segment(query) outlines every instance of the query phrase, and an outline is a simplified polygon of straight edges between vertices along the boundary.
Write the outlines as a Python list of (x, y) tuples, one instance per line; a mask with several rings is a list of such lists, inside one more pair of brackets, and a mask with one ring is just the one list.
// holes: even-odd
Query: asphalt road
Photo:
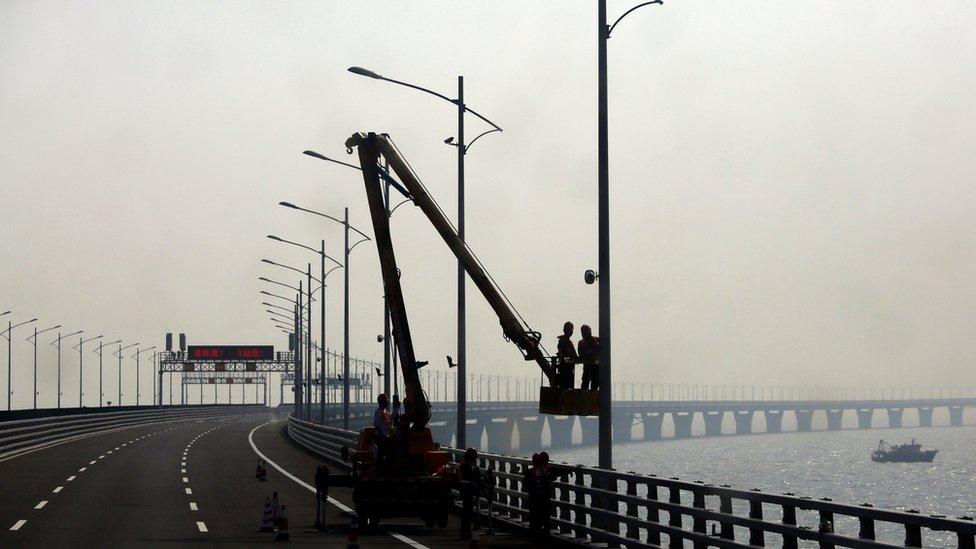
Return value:
[[(350, 520), (351, 495), (347, 489), (334, 489), (326, 513), (327, 532), (314, 529), (315, 505), (312, 483), (319, 459), (291, 441), (285, 433), (281, 415), (251, 413), (199, 420), (169, 422), (100, 434), (0, 461), (0, 547), (124, 547), (143, 545), (197, 546), (210, 544), (235, 547), (275, 543), (273, 533), (258, 533), (265, 499), (276, 491), (288, 514), (292, 543), (345, 547)], [(468, 540), (459, 540), (457, 520), (453, 518), (446, 529), (428, 528), (415, 519), (388, 521), (380, 531), (359, 533), (361, 547), (468, 547)], [(481, 535), (481, 546), (533, 546), (518, 538), (500, 532), (494, 536)], [(265, 483), (253, 478), (259, 456), (269, 460), (269, 479)]]

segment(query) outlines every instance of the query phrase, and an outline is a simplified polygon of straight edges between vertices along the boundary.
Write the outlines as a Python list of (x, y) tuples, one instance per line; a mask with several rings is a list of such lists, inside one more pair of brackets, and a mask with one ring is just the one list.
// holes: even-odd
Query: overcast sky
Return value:
[[(39, 316), (39, 324), (161, 347), (165, 331), (185, 331), (192, 343), (286, 343), (261, 304), (259, 275), (297, 282), (288, 272), (259, 263), (265, 257), (300, 266), (314, 257), (264, 238), (269, 233), (311, 244), (325, 237), (329, 253), (341, 254), (341, 227), (276, 205), (282, 199), (339, 216), (348, 205), (353, 224), (372, 234), (361, 180), (356, 172), (300, 155), (305, 148), (346, 159), (342, 142), (355, 131), (388, 131), (450, 216), (456, 213), (456, 153), (442, 141), (457, 131), (453, 106), (428, 95), (345, 72), (353, 64), (455, 96), (457, 74), (465, 75), (467, 103), (505, 128), (478, 141), (467, 156), (467, 239), (550, 349), (564, 319), (597, 326), (596, 287), (583, 284), (582, 271), (596, 267), (596, 9), (592, 2), (72, 2), (7, 0), (0, 6), (0, 305), (15, 322)], [(976, 6), (969, 2), (830, 1), (813, 2), (674, 0), (635, 12), (614, 31), (609, 54), (615, 378), (645, 382), (924, 386), (975, 385), (976, 267), (976, 108)], [(418, 357), (442, 369), (445, 355), (455, 355), (455, 261), (421, 212), (406, 205), (391, 220)], [(352, 354), (381, 360), (382, 292), (375, 246), (363, 244), (352, 253)], [(469, 285), (469, 368), (472, 373), (538, 376), (503, 339), (491, 310)], [(24, 327), (14, 335), (15, 407), (29, 405), (31, 350)], [(330, 346), (342, 341), (341, 272), (331, 275), (327, 335)], [(41, 403), (53, 402), (55, 354), (45, 333), (41, 350)], [(66, 355), (65, 383), (76, 383), (77, 355)], [(612, 0), (611, 19), (634, 3)], [(467, 135), (480, 133), (482, 125), (471, 117)]]

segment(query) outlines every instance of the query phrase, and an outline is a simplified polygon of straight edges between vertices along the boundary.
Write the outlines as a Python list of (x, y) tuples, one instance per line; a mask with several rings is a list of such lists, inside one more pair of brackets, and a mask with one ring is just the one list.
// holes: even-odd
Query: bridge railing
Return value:
[(8, 457), (25, 451), (52, 443), (65, 441), (96, 432), (172, 420), (205, 418), (218, 414), (225, 414), (229, 411), (241, 412), (241, 406), (190, 407), (136, 410), (99, 413), (81, 413), (74, 415), (59, 415), (48, 417), (0, 422), (0, 457)]
[[(553, 534), (585, 544), (631, 547), (661, 546), (681, 547), (686, 543), (696, 547), (818, 546), (824, 548), (842, 547), (949, 546), (973, 549), (976, 524), (971, 517), (952, 518), (909, 511), (878, 509), (867, 504), (852, 505), (785, 494), (775, 494), (668, 478), (561, 464), (555, 467), (561, 472), (554, 486), (552, 522)], [(525, 458), (481, 453), (480, 465), (493, 473), (490, 517), (520, 529), (528, 526), (529, 504), (522, 478), (532, 462)], [(303, 446), (342, 465), (340, 447), (355, 445), (357, 433), (289, 418), (289, 434)], [(460, 450), (446, 449), (456, 461), (464, 452)], [(481, 512), (487, 519), (489, 512), (486, 498)]]

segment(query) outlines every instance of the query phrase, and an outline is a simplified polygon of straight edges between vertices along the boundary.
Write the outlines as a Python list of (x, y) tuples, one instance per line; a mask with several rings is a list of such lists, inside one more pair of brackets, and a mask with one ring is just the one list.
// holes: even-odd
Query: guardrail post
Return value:
[[(631, 499), (627, 501), (626, 510), (627, 516), (635, 520), (627, 522), (627, 538), (640, 540), (639, 527), (635, 524), (639, 516), (638, 513), (638, 507), (634, 500)], [(626, 495), (636, 498), (637, 494), (637, 482), (632, 478), (627, 480)]]
[[(819, 511), (820, 519), (819, 532), (823, 535), (830, 535), (834, 533), (834, 522), (833, 513), (828, 511)], [(820, 549), (834, 549), (835, 545), (829, 541), (820, 540)]]
[[(796, 517), (796, 510), (795, 506), (789, 505), (784, 505), (783, 510), (782, 523), (785, 525), (796, 526), (797, 522)], [(784, 534), (783, 537), (783, 549), (797, 549), (798, 545), (797, 536)]]
[(863, 539), (876, 540), (874, 520), (868, 517), (858, 517), (859, 523), (859, 537)]
[(921, 526), (914, 524), (905, 524), (906, 533), (905, 546), (908, 547), (922, 547)]
[[(585, 489), (585, 482), (583, 468), (581, 465), (577, 465), (575, 472), (575, 484), (577, 488), (575, 490), (575, 503), (580, 509), (587, 508)], [(586, 518), (583, 510), (577, 510), (574, 514), (574, 522), (581, 527), (575, 530), (575, 537), (585, 537)]]
[[(650, 507), (649, 505), (647, 514), (648, 516), (648, 521), (658, 524), (660, 523), (660, 514), (659, 510), (656, 506)], [(660, 532), (656, 529), (648, 529), (648, 543), (654, 545), (660, 545), (661, 543)], [(647, 497), (649, 500), (658, 501), (658, 488), (657, 484), (648, 484), (648, 490)]]
[[(750, 545), (757, 546), (764, 546), (764, 532), (761, 527), (750, 527)], [(749, 500), (750, 510), (749, 517), (753, 519), (762, 520), (763, 516), (762, 503), (758, 500)]]
[[(615, 514), (620, 512), (619, 506), (620, 502), (618, 497), (614, 495), (605, 495), (603, 498), (603, 503), (600, 507)], [(603, 529), (614, 534), (620, 534), (620, 522), (617, 518), (610, 516), (603, 521)], [(608, 473), (603, 481), (603, 489), (610, 492), (618, 493), (618, 482), (616, 477)]]
[(974, 541), (974, 535), (961, 532), (957, 533), (958, 541), (958, 549), (976, 549), (976, 541)]
[[(668, 525), (681, 529), (682, 527), (682, 516), (679, 510), (668, 510), (669, 516)], [(669, 503), (677, 505), (681, 505), (680, 490), (678, 487), (672, 486), (669, 489)], [(669, 547), (683, 547), (683, 537), (679, 535), (669, 533)]]
[[(705, 501), (704, 492), (697, 490), (693, 490), (693, 507), (697, 509), (705, 509)], [(693, 531), (701, 533), (707, 533), (706, 522), (705, 518), (697, 516), (693, 517)]]
[(561, 521), (558, 527), (560, 533), (568, 533), (571, 529), (562, 522), (569, 522), (569, 509), (564, 504), (570, 502), (570, 490), (567, 483), (562, 483), (558, 488), (558, 500), (564, 503), (563, 505), (557, 505), (557, 516)]
[[(734, 514), (731, 497), (726, 495), (720, 495), (720, 513), (730, 515)], [(735, 540), (734, 532), (734, 528), (731, 522), (722, 521), (720, 523), (721, 527), (720, 536), (724, 539)]]

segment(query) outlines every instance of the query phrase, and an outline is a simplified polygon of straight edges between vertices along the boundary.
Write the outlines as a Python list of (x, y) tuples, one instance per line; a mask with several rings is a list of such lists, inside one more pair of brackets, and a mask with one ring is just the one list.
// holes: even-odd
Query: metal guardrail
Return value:
[(50, 417), (0, 422), (0, 458), (8, 457), (52, 443), (65, 441), (97, 432), (173, 420), (187, 420), (205, 418), (217, 415), (226, 415), (228, 411), (241, 412), (241, 407), (212, 407), (194, 408), (156, 408), (134, 411), (122, 411), (99, 413), (80, 413), (76, 415), (58, 415)]
[[(626, 547), (682, 546), (733, 548), (780, 546), (788, 549), (811, 546), (823, 548), (846, 547), (860, 548), (941, 546), (974, 549), (976, 524), (971, 517), (952, 518), (915, 512), (879, 509), (866, 504), (851, 505), (787, 494), (782, 495), (693, 482), (579, 466), (565, 466), (566, 474), (554, 483), (552, 535), (581, 544)], [(480, 466), (495, 472), (491, 518), (519, 528), (528, 526), (528, 496), (523, 490), (523, 475), (532, 462), (524, 458), (481, 453)], [(357, 433), (289, 418), (288, 432), (300, 445), (341, 465), (340, 447), (355, 445)], [(464, 451), (446, 449), (456, 461)], [(487, 504), (480, 512), (487, 517)]]

